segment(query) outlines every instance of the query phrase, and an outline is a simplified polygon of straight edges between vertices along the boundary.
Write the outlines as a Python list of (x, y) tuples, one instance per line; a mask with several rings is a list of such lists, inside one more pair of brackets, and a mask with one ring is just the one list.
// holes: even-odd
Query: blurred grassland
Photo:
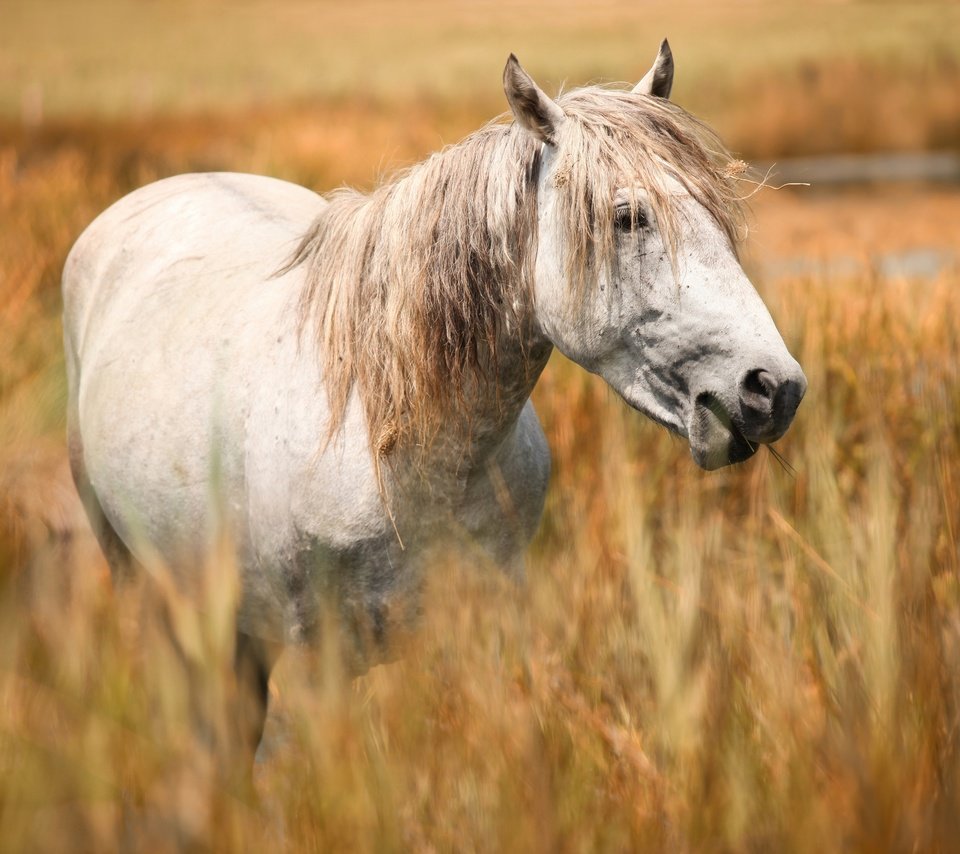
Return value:
[(661, 37), (669, 36), (678, 52), (677, 97), (701, 113), (708, 99), (699, 93), (739, 79), (761, 80), (795, 68), (843, 58), (880, 65), (913, 81), (937, 66), (960, 59), (960, 11), (953, 2), (778, 2), (656, 3), (621, 0), (592, 4), (538, 0), (522, 3), (357, 0), (349, 3), (318, 0), (163, 0), (5, 0), (0, 45), (0, 114), (15, 115), (38, 90), (50, 115), (153, 113), (202, 107), (226, 108), (320, 96), (438, 97), (500, 99), (500, 69), (511, 50), (553, 90), (565, 81), (636, 80), (649, 66)]
[(501, 4), (476, 0), (446, 4), (425, 0), (407, 3), (241, 0), (5, 0), (0, 31), (0, 124), (62, 123), (68, 133), (115, 119), (125, 128), (138, 119), (172, 116), (246, 118), (247, 130), (280, 133), (294, 123), (334, 133), (358, 111), (396, 126), (407, 123), (411, 113), (471, 113), (471, 122), (449, 130), (433, 121), (431, 146), (456, 140), (464, 131), (504, 110), (500, 77), (505, 57), (513, 50), (548, 92), (592, 81), (636, 80), (647, 70), (662, 36), (670, 36), (679, 66), (673, 97), (720, 130), (732, 147), (750, 158), (826, 152), (958, 147), (960, 136), (956, 94), (960, 86), (960, 6), (952, 2), (738, 2), (657, 4), (642, 2)]
[[(766, 453), (739, 467), (707, 475), (695, 469), (686, 446), (628, 409), (598, 380), (557, 357), (534, 393), (555, 460), (547, 513), (531, 551), (527, 587), (453, 564), (435, 573), (426, 594), (424, 624), (400, 661), (347, 684), (331, 651), (285, 654), (273, 681), (274, 705), (255, 804), (230, 782), (231, 608), (237, 590), (228, 549), (212, 557), (204, 600), (190, 603), (164, 585), (115, 594), (80, 514), (65, 467), (58, 283), (64, 256), (81, 229), (110, 202), (143, 183), (181, 171), (211, 168), (266, 172), (323, 189), (345, 181), (362, 186), (472, 129), (503, 108), (498, 76), (506, 51), (515, 50), (544, 83), (640, 76), (663, 33), (678, 51), (678, 100), (712, 119), (736, 148), (757, 157), (831, 150), (944, 147), (958, 141), (956, 7), (949, 4), (840, 3), (685, 6), (534, 4), (509, 12), (495, 4), (120, 3), (7, 2), (0, 11), (0, 520), (0, 849), (9, 850), (355, 849), (382, 850), (952, 851), (960, 830), (960, 269), (913, 281), (862, 274), (759, 279), (758, 285), (811, 387), (781, 450), (797, 472), (791, 477)], [(857, 217), (850, 196), (832, 219), (822, 195), (804, 242), (842, 252), (840, 221)], [(869, 241), (876, 253), (908, 232), (892, 215)], [(929, 238), (956, 247), (956, 226), (937, 221)], [(922, 195), (903, 209), (913, 231), (925, 216)], [(39, 118), (30, 103), (39, 82), (44, 108)]]

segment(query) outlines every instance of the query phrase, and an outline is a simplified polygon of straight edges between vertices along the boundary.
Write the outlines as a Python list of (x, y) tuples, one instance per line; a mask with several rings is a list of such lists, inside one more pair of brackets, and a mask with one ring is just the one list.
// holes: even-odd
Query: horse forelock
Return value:
[(563, 122), (557, 138), (558, 153), (554, 179), (561, 199), (561, 228), (565, 229), (566, 267), (572, 285), (589, 285), (614, 257), (615, 226), (612, 214), (618, 190), (644, 189), (672, 261), (680, 242), (682, 228), (670, 179), (680, 183), (712, 216), (736, 253), (743, 230), (743, 207), (735, 183), (742, 164), (734, 160), (711, 128), (666, 99), (601, 87), (587, 87), (569, 92), (558, 101), (570, 121)]
[[(307, 231), (286, 269), (305, 265), (306, 279), (299, 310), (301, 331), (313, 333), (318, 340), (330, 410), (329, 437), (341, 427), (351, 393), (358, 393), (366, 416), (372, 453), (385, 456), (402, 441), (423, 444), (443, 424), (466, 423), (451, 416), (477, 385), (496, 380), (498, 338), (505, 323), (516, 329), (529, 321), (522, 307), (530, 308), (536, 244), (536, 193), (541, 145), (519, 126), (498, 120), (398, 175), (368, 195), (344, 188), (327, 196), (329, 203)], [(673, 252), (679, 229), (668, 188), (668, 175), (676, 179), (709, 211), (735, 247), (741, 218), (730, 176), (730, 157), (711, 130), (683, 110), (661, 99), (590, 86), (567, 93), (558, 100), (568, 118), (558, 132), (555, 183), (560, 193), (567, 269), (572, 283), (588, 284), (611, 258), (614, 238), (612, 207), (617, 188), (639, 186), (646, 190), (665, 241)]]

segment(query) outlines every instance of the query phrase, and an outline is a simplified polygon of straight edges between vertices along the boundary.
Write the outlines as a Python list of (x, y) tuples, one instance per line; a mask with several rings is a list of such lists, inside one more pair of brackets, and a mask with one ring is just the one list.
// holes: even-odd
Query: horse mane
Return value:
[[(406, 170), (367, 195), (344, 188), (327, 195), (328, 203), (309, 228), (283, 271), (303, 265), (307, 275), (299, 306), (300, 331), (311, 328), (318, 341), (330, 412), (329, 439), (340, 430), (352, 392), (360, 396), (375, 457), (385, 456), (400, 442), (424, 443), (443, 424), (456, 423), (457, 404), (480, 383), (496, 380), (498, 339), (505, 326), (520, 330), (529, 319), (536, 245), (536, 193), (541, 147), (522, 127), (501, 118)], [(736, 248), (742, 218), (732, 183), (731, 157), (710, 129), (669, 101), (600, 87), (586, 87), (566, 94), (557, 100), (568, 117), (557, 136), (558, 164), (555, 179), (565, 226), (566, 268), (572, 282), (586, 288), (613, 256), (614, 230), (612, 213), (617, 187), (643, 186), (672, 257), (677, 244), (678, 226), (665, 179), (672, 174), (708, 210)]]

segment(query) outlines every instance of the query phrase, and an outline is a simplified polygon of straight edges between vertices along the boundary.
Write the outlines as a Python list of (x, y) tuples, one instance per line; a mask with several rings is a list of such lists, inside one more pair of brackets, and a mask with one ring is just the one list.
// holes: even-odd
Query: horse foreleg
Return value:
[(235, 721), (236, 735), (240, 749), (244, 751), (244, 759), (251, 772), (257, 750), (262, 738), (268, 711), (270, 674), (282, 650), (280, 645), (239, 632), (236, 638), (234, 665), (238, 689), (238, 714)]

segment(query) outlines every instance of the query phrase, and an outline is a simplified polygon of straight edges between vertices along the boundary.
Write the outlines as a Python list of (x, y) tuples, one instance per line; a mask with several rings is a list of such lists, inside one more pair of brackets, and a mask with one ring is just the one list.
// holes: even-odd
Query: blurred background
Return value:
[[(11, 850), (281, 846), (422, 849), (951, 850), (960, 836), (960, 553), (960, 6), (950, 1), (839, 0), (711, 2), (334, 2), (330, 0), (2, 0), (0, 15), (0, 837)], [(511, 50), (549, 94), (589, 82), (637, 81), (667, 35), (677, 61), (673, 100), (705, 120), (773, 186), (753, 194), (745, 263), (810, 381), (810, 390), (781, 449), (788, 467), (763, 454), (738, 468), (707, 474), (695, 469), (686, 447), (629, 410), (599, 381), (555, 356), (534, 396), (554, 454), (554, 479), (524, 590), (450, 566), (428, 589), (425, 626), (402, 661), (348, 684), (328, 655), (288, 654), (275, 677), (269, 743), (258, 764), (256, 805), (224, 783), (210, 739), (196, 741), (197, 696), (214, 733), (228, 714), (230, 642), (220, 595), (197, 607), (172, 593), (114, 595), (73, 491), (65, 459), (59, 277), (70, 244), (101, 209), (138, 186), (181, 171), (226, 170), (267, 173), (325, 191), (346, 183), (365, 189), (504, 112), (501, 71)]]

